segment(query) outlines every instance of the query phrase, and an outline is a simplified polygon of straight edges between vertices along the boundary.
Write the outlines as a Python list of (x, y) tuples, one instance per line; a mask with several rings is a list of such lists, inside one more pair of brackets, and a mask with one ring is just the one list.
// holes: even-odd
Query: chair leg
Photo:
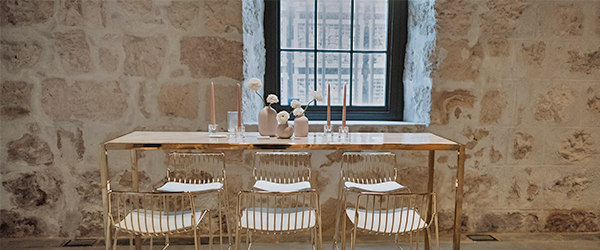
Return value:
[(343, 183), (342, 185), (343, 181), (344, 180), (340, 179), (340, 184), (338, 187), (338, 203), (337, 207), (335, 225), (335, 229), (333, 241), (333, 250), (336, 250), (337, 246), (339, 243), (338, 241), (339, 237), (339, 227), (342, 207)]
[[(118, 235), (118, 231), (119, 230), (115, 229), (115, 232), (113, 240), (114, 241), (113, 244), (113, 250), (116, 250), (117, 244)], [(107, 244), (111, 244), (107, 242), (106, 244), (109, 245)]]
[(131, 232), (130, 237), (130, 250), (134, 250), (133, 241), (133, 235)]
[(354, 229), (351, 229), (351, 250), (355, 250), (356, 244), (355, 239), (356, 241), (356, 230), (357, 232), (356, 228), (352, 228)]
[(436, 241), (437, 249), (440, 250), (439, 232), (439, 226), (438, 217), (436, 213), (435, 218), (435, 225)]
[[(209, 212), (208, 214), (209, 234), (209, 249), (213, 250), (213, 238), (212, 221), (212, 217)], [(222, 250), (222, 235), (220, 231), (221, 237), (221, 242), (220, 246)], [(222, 230), (221, 226), (220, 228), (219, 226), (219, 230)], [(219, 223), (220, 222), (223, 220), (219, 219)], [(219, 214), (220, 216), (220, 211)]]
[(194, 226), (193, 228), (194, 234), (194, 249), (196, 250), (200, 250), (200, 243), (198, 237), (198, 227)]

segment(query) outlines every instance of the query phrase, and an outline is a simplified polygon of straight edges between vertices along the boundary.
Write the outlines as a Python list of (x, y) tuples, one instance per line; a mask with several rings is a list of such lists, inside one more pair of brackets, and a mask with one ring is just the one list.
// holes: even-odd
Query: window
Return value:
[(291, 100), (299, 100), (304, 106), (310, 99), (309, 91), (316, 89), (324, 95), (324, 101), (312, 104), (306, 115), (312, 120), (326, 120), (327, 88), (329, 83), (331, 88), (332, 120), (341, 120), (341, 108), (343, 101), (343, 86), (347, 83), (347, 120), (402, 120), (403, 104), (403, 86), (402, 81), (407, 33), (407, 0), (265, 0), (265, 16), (264, 20), (266, 53), (265, 94), (275, 93), (280, 97), (280, 105), (288, 111)]

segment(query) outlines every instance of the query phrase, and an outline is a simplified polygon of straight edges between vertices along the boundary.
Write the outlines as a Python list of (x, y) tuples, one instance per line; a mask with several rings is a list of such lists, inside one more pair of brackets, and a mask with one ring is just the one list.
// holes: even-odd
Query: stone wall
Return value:
[[(599, 231), (600, 200), (596, 199), (600, 194), (600, 115), (597, 108), (600, 93), (600, 1), (538, 1), (516, 0), (472, 1), (437, 0), (436, 4), (437, 30), (436, 52), (433, 57), (431, 123), (428, 130), (467, 144), (466, 179), (464, 202), (464, 230), (481, 232), (576, 232)], [(451, 169), (456, 165), (443, 155), (436, 158), (439, 164)]]
[[(242, 20), (262, 12), (250, 12), (243, 15), (242, 1), (228, 0), (201, 1), (137, 0), (113, 0), (81, 1), (0, 0), (1, 47), (1, 74), (0, 212), (2, 237), (54, 236), (69, 237), (101, 236), (101, 209), (98, 147), (100, 143), (134, 130), (206, 131), (210, 82), (214, 82), (217, 94), (217, 120), (222, 131), (226, 126), (226, 110), (235, 110), (235, 85), (255, 73), (260, 75), (260, 67), (243, 60), (243, 49), (261, 53), (260, 48), (246, 48), (243, 28)], [(467, 144), (467, 155), (463, 229), (472, 232), (578, 232), (599, 230), (600, 174), (600, 86), (600, 3), (596, 1), (523, 1), (516, 0), (472, 1), (438, 1), (434, 5), (429, 1), (411, 1), (411, 26), (424, 38), (434, 35), (435, 41), (410, 47), (432, 54), (414, 54), (412, 63), (425, 66), (407, 67), (407, 80), (415, 82), (415, 93), (431, 91), (431, 106), (419, 99), (413, 117), (421, 121), (429, 119), (431, 126), (356, 126), (351, 131), (433, 132)], [(314, 183), (321, 193), (325, 225), (331, 225), (341, 158), (341, 151), (314, 151), (312, 162)], [(440, 218), (444, 231), (451, 228), (453, 205), (453, 181), (456, 165), (456, 154), (438, 152), (436, 156), (436, 191), (439, 195)], [(400, 180), (414, 191), (424, 191), (428, 156), (422, 152), (397, 152)], [(226, 151), (230, 193), (250, 186), (252, 152)], [(148, 191), (165, 178), (165, 152), (142, 152), (140, 156), (140, 187)], [(127, 152), (110, 152), (110, 178), (115, 189), (128, 189), (132, 180)], [(437, 34), (431, 30), (430, 22), (437, 10)], [(260, 6), (259, 1), (244, 0), (244, 5)], [(430, 109), (430, 116), (424, 119), (422, 113)], [(331, 227), (325, 226), (325, 234), (331, 235)]]

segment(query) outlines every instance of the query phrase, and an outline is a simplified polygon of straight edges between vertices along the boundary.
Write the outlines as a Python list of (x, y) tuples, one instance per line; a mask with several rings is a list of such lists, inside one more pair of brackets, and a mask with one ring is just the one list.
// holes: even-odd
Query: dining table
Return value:
[[(108, 193), (109, 187), (109, 151), (126, 150), (130, 151), (132, 182), (132, 191), (139, 191), (138, 174), (138, 155), (140, 151), (151, 150), (161, 150), (170, 151), (187, 150), (210, 151), (218, 150), (222, 151), (235, 150), (333, 150), (354, 151), (375, 150), (379, 151), (402, 150), (416, 150), (428, 152), (428, 167), (427, 192), (433, 192), (434, 188), (435, 158), (435, 151), (456, 151), (457, 158), (456, 176), (453, 183), (455, 188), (453, 240), (453, 250), (460, 249), (463, 194), (464, 179), (465, 145), (432, 133), (373, 133), (353, 132), (343, 135), (336, 133), (326, 135), (322, 132), (310, 132), (307, 137), (293, 137), (289, 139), (283, 139), (261, 136), (256, 132), (247, 132), (243, 134), (230, 134), (226, 132), (211, 133), (205, 132), (142, 131), (134, 131), (100, 144), (100, 164), (102, 189), (103, 217), (106, 250), (110, 248), (111, 237), (108, 213), (109, 209)], [(426, 250), (429, 246), (430, 234), (425, 233), (425, 240)], [(428, 213), (427, 220), (431, 218), (432, 214)], [(138, 239), (136, 247), (141, 247)]]

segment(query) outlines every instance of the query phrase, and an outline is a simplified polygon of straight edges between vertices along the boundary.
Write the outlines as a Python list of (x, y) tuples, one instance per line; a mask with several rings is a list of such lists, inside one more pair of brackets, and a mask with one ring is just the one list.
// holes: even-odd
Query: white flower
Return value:
[(323, 100), (323, 96), (320, 92), (316, 91), (310, 91), (309, 95), (310, 94), (316, 101), (321, 101)]
[(301, 104), (298, 100), (292, 100), (290, 104), (291, 108), (294, 109), (298, 108), (302, 105)]
[(248, 82), (248, 88), (253, 91), (256, 91), (262, 88), (262, 83), (260, 79), (256, 78), (251, 78)]
[(293, 110), (293, 114), (297, 117), (301, 116), (302, 114), (303, 116), (304, 110), (301, 108), (296, 108)]
[(273, 94), (269, 94), (266, 99), (267, 103), (271, 104), (278, 103), (279, 101), (279, 100), (277, 96)]
[(287, 123), (288, 120), (290, 115), (289, 114), (287, 111), (282, 111), (277, 114), (277, 119), (280, 124), (284, 124)]

